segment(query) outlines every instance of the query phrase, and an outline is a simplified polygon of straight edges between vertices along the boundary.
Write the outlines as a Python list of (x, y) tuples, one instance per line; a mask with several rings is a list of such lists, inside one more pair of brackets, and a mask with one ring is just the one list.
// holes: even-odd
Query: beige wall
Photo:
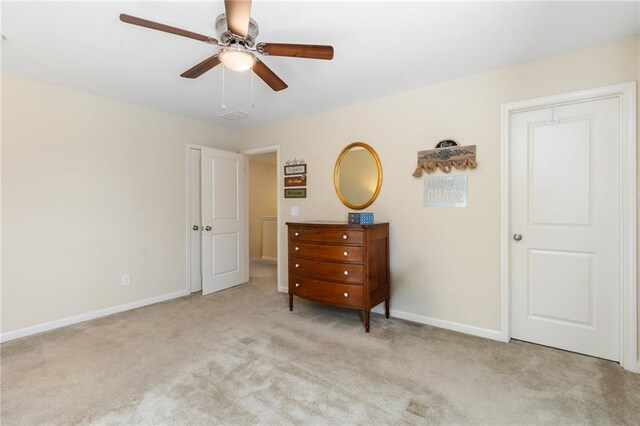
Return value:
[(249, 255), (253, 258), (258, 258), (262, 256), (262, 216), (276, 216), (277, 212), (277, 169), (275, 164), (266, 163), (249, 159)]
[[(2, 332), (8, 331), (186, 289), (185, 192), (185, 142), (235, 150), (280, 144), (282, 159), (306, 158), (311, 176), (307, 199), (283, 199), (284, 220), (345, 219), (348, 210), (339, 202), (332, 185), (333, 164), (340, 150), (351, 141), (365, 141), (374, 147), (383, 162), (384, 180), (380, 198), (367, 210), (375, 212), (377, 221), (391, 222), (393, 310), (495, 330), (499, 329), (499, 106), (503, 103), (640, 79), (640, 45), (638, 38), (426, 87), (246, 131), (239, 135), (210, 125), (8, 75), (2, 75)], [(479, 166), (469, 175), (469, 206), (465, 209), (425, 209), (422, 205), (422, 180), (412, 177), (418, 150), (433, 147), (437, 141), (450, 138), (477, 146)], [(120, 287), (120, 275), (131, 273), (131, 286)], [(300, 217), (289, 217), (290, 206), (300, 206)], [(286, 246), (281, 248), (280, 256), (286, 266)]]
[[(234, 148), (236, 134), (213, 126), (10, 75), (2, 75), (2, 331), (5, 332), (186, 289), (186, 195), (185, 144), (192, 143), (211, 146)], [(121, 287), (121, 275), (128, 273), (131, 277), (131, 286)]]
[[(333, 189), (332, 176), (334, 161), (343, 147), (354, 141), (366, 141), (377, 151), (383, 164), (384, 180), (379, 199), (366, 210), (375, 212), (376, 221), (389, 221), (391, 234), (392, 308), (406, 313), (498, 331), (500, 322), (499, 252), (500, 198), (500, 104), (640, 79), (638, 38), (611, 44), (422, 88), (246, 131), (241, 134), (242, 149), (280, 144), (282, 159), (306, 158), (310, 172), (308, 198), (303, 200), (283, 200), (284, 220), (345, 220), (348, 209), (341, 205)], [(477, 145), (478, 169), (452, 173), (469, 175), (469, 205), (463, 209), (425, 209), (422, 204), (423, 180), (413, 177), (417, 151), (430, 148), (442, 139), (454, 139), (460, 143)], [(300, 206), (300, 217), (289, 217), (291, 205)], [(286, 247), (282, 247), (280, 256), (286, 264)]]

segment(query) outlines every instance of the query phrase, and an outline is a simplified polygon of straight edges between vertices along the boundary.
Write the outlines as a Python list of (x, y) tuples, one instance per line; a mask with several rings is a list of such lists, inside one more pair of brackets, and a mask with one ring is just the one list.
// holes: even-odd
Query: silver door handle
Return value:
[(513, 235), (513, 239), (516, 241), (521, 241), (522, 239), (522, 235), (518, 233), (516, 233)]
[(206, 226), (205, 229), (205, 231), (211, 231), (212, 227), (211, 229), (211, 226)]
[(195, 225), (191, 228), (195, 231), (197, 231), (199, 228), (199, 226), (197, 225)]

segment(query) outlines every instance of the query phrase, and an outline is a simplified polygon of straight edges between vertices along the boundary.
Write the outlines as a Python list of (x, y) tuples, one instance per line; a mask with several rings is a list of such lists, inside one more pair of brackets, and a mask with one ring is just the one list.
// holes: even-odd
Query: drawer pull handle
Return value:
[(295, 286), (296, 288), (300, 286), (300, 284), (299, 283), (295, 283)]
[(295, 232), (294, 235), (295, 237), (296, 235), (296, 237), (300, 235), (299, 232)]
[(299, 251), (299, 247), (296, 246), (294, 249), (296, 250), (294, 251)]
[(349, 271), (344, 271), (344, 275), (347, 276), (349, 275)]
[(300, 265), (296, 263), (295, 266), (295, 268), (299, 268), (300, 266)]
[(342, 238), (344, 239), (342, 240), (347, 240), (348, 238), (349, 237), (345, 234), (343, 234)]
[(345, 257), (349, 255), (349, 252), (348, 251), (344, 251), (343, 254)]
[(345, 292), (344, 295), (345, 298), (348, 298), (349, 294), (350, 293)]

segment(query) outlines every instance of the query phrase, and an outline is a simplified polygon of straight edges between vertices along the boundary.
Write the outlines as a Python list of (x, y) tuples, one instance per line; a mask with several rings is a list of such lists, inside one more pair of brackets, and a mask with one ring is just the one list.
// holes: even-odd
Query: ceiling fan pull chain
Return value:
[(226, 109), (225, 97), (225, 66), (223, 66), (222, 69), (222, 103), (221, 107), (224, 109)]

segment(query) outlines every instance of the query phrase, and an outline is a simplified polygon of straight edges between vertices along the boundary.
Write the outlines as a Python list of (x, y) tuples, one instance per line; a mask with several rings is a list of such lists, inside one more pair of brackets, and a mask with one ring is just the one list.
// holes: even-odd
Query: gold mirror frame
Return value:
[[(336, 161), (334, 168), (334, 187), (340, 201), (349, 208), (355, 210), (361, 210), (371, 205), (377, 198), (381, 189), (383, 176), (382, 173), (382, 167), (381, 162), (375, 150), (367, 144), (363, 142), (355, 142), (346, 146), (341, 152)], [(375, 191), (369, 200), (365, 203), (361, 205), (355, 205), (346, 200), (340, 190), (339, 183), (339, 173), (340, 165), (345, 155), (354, 147), (361, 147), (367, 150), (372, 156), (376, 164), (378, 177)]]

